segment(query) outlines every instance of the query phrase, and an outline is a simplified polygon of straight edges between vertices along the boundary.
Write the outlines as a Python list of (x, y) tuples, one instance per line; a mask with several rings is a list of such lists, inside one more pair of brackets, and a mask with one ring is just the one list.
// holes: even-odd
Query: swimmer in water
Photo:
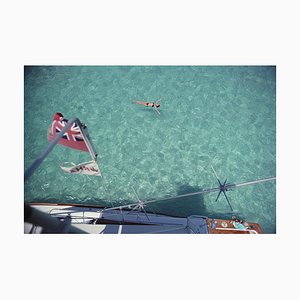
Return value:
[(134, 101), (135, 103), (143, 105), (147, 107), (153, 107), (158, 114), (160, 114), (160, 113), (157, 108), (161, 107), (160, 106), (160, 104), (159, 103), (151, 102), (135, 101)]

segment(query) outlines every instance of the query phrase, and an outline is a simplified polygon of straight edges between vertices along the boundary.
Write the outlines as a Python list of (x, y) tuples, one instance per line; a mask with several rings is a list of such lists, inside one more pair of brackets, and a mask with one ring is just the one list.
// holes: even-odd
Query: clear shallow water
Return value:
[[(98, 154), (103, 178), (62, 173), (59, 167), (60, 163), (67, 161), (78, 163), (91, 159), (89, 154), (77, 151), (58, 145), (25, 184), (25, 201), (71, 202), (112, 206), (136, 201), (132, 186), (142, 199), (156, 198), (187, 193), (219, 186), (210, 166), (214, 167), (222, 181), (228, 178), (229, 183), (237, 183), (276, 176), (276, 67), (184, 66), (128, 66), (94, 67), (90, 66), (62, 67), (45, 67), (25, 67), (25, 133), (25, 169), (29, 166), (47, 145), (47, 130), (56, 111), (62, 112), (66, 118), (75, 116), (88, 125), (89, 132)], [(265, 233), (276, 233), (276, 186), (274, 181), (240, 188), (227, 192), (236, 215), (247, 220), (260, 223)], [(203, 196), (197, 196), (148, 205), (148, 210), (183, 216), (193, 214), (221, 217), (232, 217), (229, 207), (223, 195), (215, 202), (217, 192)], [(161, 106), (159, 116), (151, 109), (133, 103), (132, 100), (153, 101), (160, 100)]]

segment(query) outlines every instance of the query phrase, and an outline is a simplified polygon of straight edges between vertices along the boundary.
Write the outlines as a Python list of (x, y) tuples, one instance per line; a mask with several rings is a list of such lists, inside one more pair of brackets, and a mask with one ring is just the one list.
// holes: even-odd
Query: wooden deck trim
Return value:
[(239, 229), (235, 228), (232, 220), (216, 219), (215, 220), (215, 228), (212, 228), (212, 219), (209, 219), (209, 232), (213, 234), (261, 234), (263, 233), (261, 228), (258, 223), (253, 223), (247, 222), (250, 226), (254, 227), (250, 229)]

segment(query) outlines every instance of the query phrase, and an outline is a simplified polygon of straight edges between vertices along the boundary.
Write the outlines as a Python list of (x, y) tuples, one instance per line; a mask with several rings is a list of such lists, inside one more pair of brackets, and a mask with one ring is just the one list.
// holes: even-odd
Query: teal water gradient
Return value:
[[(69, 202), (104, 205), (108, 206), (136, 202), (134, 188), (141, 199), (162, 197), (196, 191), (219, 186), (211, 168), (212, 164), (222, 181), (227, 178), (229, 183), (237, 183), (276, 176), (276, 68), (270, 66), (67, 66), (25, 67), (24, 105), (25, 121), (25, 169), (29, 166), (47, 145), (47, 130), (56, 111), (62, 112), (67, 119), (75, 115), (88, 126), (90, 135), (98, 153), (103, 178), (62, 173), (59, 167), (60, 163), (67, 161), (78, 163), (89, 160), (89, 154), (58, 145), (25, 184), (25, 201)], [(236, 214), (241, 218), (260, 223), (265, 233), (276, 233), (276, 185), (274, 181), (239, 188), (227, 193)], [(149, 205), (148, 210), (178, 215), (197, 214), (218, 217), (231, 217), (230, 209), (224, 197), (215, 202), (217, 192), (203, 196), (198, 196)], [(133, 100), (152, 101), (161, 100), (160, 116), (153, 109), (134, 104)]]

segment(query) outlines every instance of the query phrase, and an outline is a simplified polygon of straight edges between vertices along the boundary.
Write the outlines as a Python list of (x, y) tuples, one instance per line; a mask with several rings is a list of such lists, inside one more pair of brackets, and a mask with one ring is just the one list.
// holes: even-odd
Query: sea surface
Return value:
[[(179, 195), (218, 187), (218, 182), (212, 170), (212, 165), (221, 182), (238, 183), (276, 176), (276, 66), (25, 66), (24, 71), (24, 166), (26, 170), (48, 145), (47, 130), (55, 112), (61, 112), (67, 119), (75, 116), (86, 124), (93, 143), (98, 153), (98, 161), (104, 177), (65, 174), (59, 167), (62, 162), (79, 163), (90, 160), (90, 155), (58, 144), (24, 185), (25, 202), (75, 203), (114, 206), (136, 202), (135, 189), (140, 199), (153, 199)], [(230, 218), (234, 215), (246, 220), (259, 223), (265, 233), (276, 233), (276, 181), (272, 181), (236, 188), (226, 193), (233, 208), (232, 212), (223, 194), (215, 202), (218, 192), (159, 202), (145, 206), (147, 210), (180, 216), (197, 215), (219, 218)], [(158, 115), (154, 109), (135, 104), (136, 100), (152, 102), (157, 101), (161, 104)]]

